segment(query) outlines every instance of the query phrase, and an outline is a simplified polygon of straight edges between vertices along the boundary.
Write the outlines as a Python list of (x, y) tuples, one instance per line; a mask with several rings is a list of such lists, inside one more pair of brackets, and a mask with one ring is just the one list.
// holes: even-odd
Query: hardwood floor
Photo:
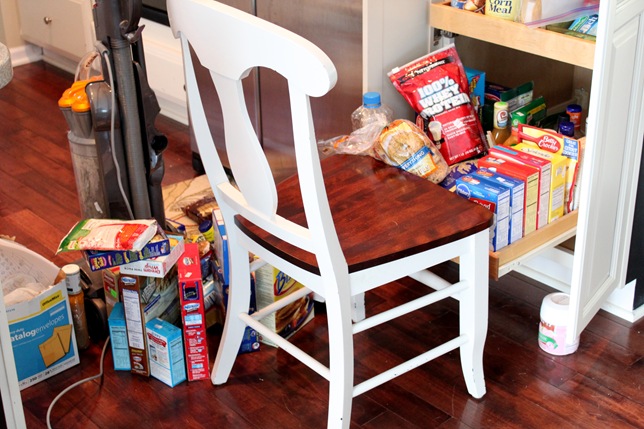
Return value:
[[(644, 320), (632, 325), (601, 311), (581, 336), (579, 351), (567, 357), (555, 357), (544, 352), (536, 345), (540, 304), (550, 288), (515, 273), (490, 284), (489, 331), (485, 349), (486, 396), (479, 401), (468, 396), (461, 373), (458, 354), (453, 352), (354, 399), (351, 428), (644, 428)], [(209, 381), (185, 382), (172, 389), (156, 379), (115, 371), (109, 349), (104, 359), (104, 377), (81, 385), (60, 398), (50, 414), (53, 428), (127, 428), (151, 426), (162, 428), (323, 428), (326, 421), (327, 382), (281, 350), (263, 346), (259, 352), (239, 356), (228, 384), (214, 387)], [(14, 80), (0, 92), (0, 234), (8, 235), (61, 266), (81, 256), (73, 253), (54, 254), (60, 240), (80, 216), (66, 133), (67, 127), (56, 102), (73, 77), (41, 62), (14, 68)], [(455, 302), (440, 303), (396, 321), (393, 328), (375, 328), (356, 337), (356, 380), (364, 379), (372, 370), (392, 366), (410, 353), (431, 347), (433, 342), (456, 335), (458, 316)], [(98, 373), (102, 343), (95, 343), (81, 354), (81, 364), (21, 392), (28, 428), (46, 428), (46, 412), (53, 399), (71, 383)], [(187, 127), (160, 116), (156, 126), (169, 137), (170, 144), (164, 155), (166, 170), (164, 185), (193, 177)], [(303, 349), (316, 357), (327, 358), (326, 319), (322, 308), (315, 317), (295, 338)], [(415, 296), (413, 281), (405, 278), (379, 293), (367, 294), (368, 311), (378, 311), (397, 301)], [(217, 328), (209, 330), (210, 357), (212, 363), (220, 335)], [(447, 276), (454, 276), (453, 266), (439, 267)]]

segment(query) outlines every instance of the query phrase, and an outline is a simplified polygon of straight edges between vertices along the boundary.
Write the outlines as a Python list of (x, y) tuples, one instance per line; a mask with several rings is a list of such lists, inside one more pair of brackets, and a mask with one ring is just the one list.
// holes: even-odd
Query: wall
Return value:
[(2, 0), (0, 3), (0, 42), (4, 44), (11, 49), (24, 45), (24, 41), (20, 38), (19, 18), (17, 4), (16, 0)]

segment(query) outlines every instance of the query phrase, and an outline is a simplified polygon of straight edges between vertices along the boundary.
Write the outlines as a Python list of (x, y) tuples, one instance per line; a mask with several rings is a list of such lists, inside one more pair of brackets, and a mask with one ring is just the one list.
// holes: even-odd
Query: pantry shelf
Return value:
[(451, 7), (449, 3), (431, 3), (429, 14), (430, 26), (442, 30), (526, 52), (589, 69), (593, 69), (595, 42), (539, 28), (531, 28), (521, 23), (496, 18)]
[(531, 233), (512, 244), (509, 245), (496, 252), (490, 252), (490, 264), (489, 269), (491, 278), (497, 280), (502, 276), (509, 272), (522, 261), (537, 254), (543, 250), (557, 245), (562, 243), (575, 235), (578, 217), (578, 211), (571, 212), (540, 229)]

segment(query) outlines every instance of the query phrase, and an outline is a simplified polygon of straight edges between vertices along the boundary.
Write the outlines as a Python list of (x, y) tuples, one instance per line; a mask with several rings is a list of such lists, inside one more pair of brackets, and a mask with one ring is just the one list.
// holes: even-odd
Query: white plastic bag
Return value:
[(590, 15), (597, 13), (599, 6), (599, 0), (522, 0), (521, 21), (526, 25), (530, 27), (541, 27), (562, 22), (571, 21), (581, 16)]

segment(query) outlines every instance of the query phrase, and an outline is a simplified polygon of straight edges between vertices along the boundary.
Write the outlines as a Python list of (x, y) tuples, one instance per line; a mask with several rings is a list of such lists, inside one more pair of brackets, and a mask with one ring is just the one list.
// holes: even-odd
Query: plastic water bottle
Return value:
[(381, 124), (383, 127), (393, 120), (393, 112), (391, 108), (381, 103), (381, 97), (379, 92), (368, 92), (363, 95), (363, 104), (354, 111), (351, 116), (352, 124), (352, 130), (354, 131), (373, 123)]

